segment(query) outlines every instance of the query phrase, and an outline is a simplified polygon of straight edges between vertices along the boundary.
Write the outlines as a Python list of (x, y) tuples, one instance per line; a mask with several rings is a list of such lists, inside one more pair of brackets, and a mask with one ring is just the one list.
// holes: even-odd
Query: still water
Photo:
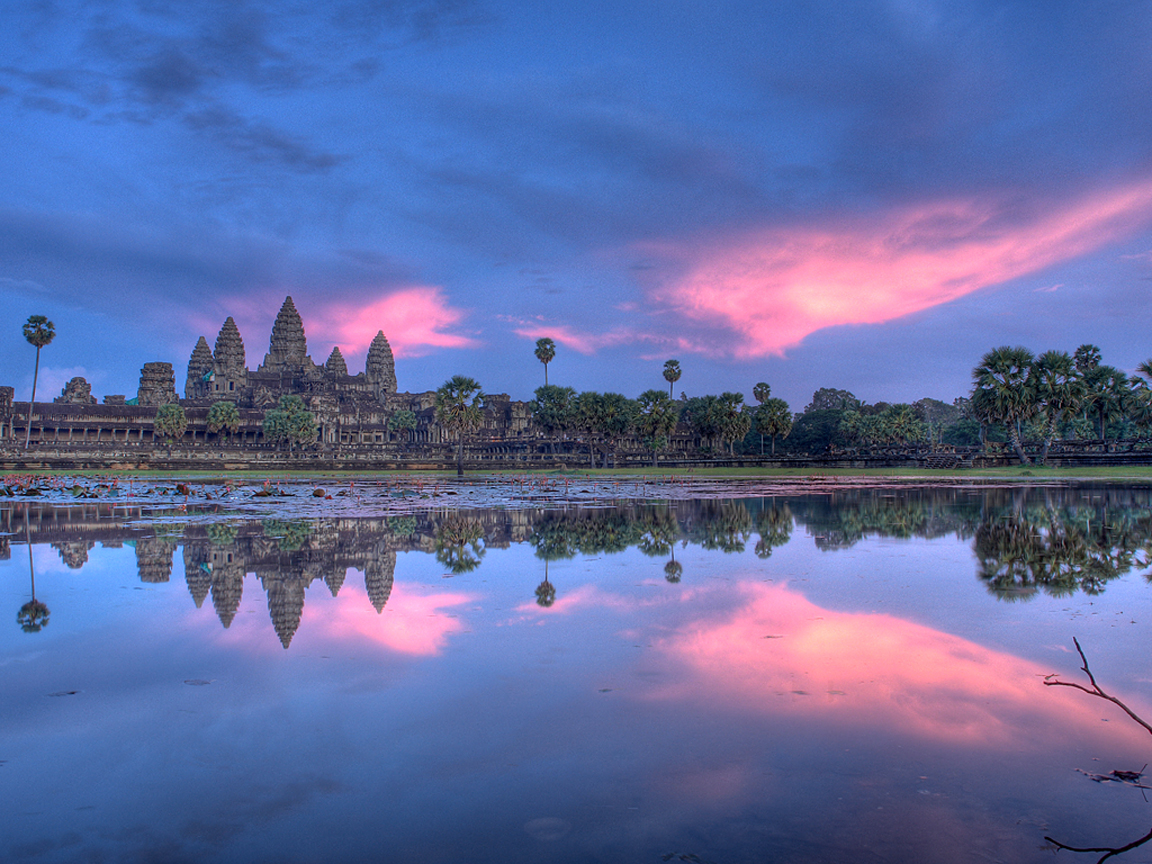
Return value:
[[(1150, 834), (1152, 811), (1136, 773), (1152, 760), (1152, 735), (1113, 704), (1051, 680), (1088, 684), (1072, 639), (1077, 637), (1100, 687), (1152, 721), (1151, 490), (1111, 487), (1096, 489), (857, 489), (745, 499), (704, 499), (578, 507), (431, 510), (374, 518), (264, 518), (129, 511), (98, 503), (60, 508), (24, 502), (0, 504), (0, 593), (10, 623), (0, 628), (0, 861), (41, 862), (933, 862), (1093, 862)], [(1152, 861), (1152, 841), (1116, 859)]]

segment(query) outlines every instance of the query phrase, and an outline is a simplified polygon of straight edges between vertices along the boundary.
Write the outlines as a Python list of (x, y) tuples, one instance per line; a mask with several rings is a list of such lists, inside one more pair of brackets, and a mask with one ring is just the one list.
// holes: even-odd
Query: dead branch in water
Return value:
[(1143, 837), (1122, 847), (1073, 847), (1059, 842), (1046, 835), (1044, 839), (1060, 849), (1076, 852), (1106, 852), (1095, 864), (1103, 864), (1107, 859), (1138, 847), (1152, 840), (1152, 830)]
[[(1074, 637), (1073, 642), (1082, 661), (1082, 669), (1087, 676), (1092, 687), (1090, 688), (1077, 683), (1060, 681), (1053, 676), (1047, 677), (1043, 682), (1045, 686), (1064, 686), (1073, 688), (1113, 703), (1119, 707), (1133, 720), (1152, 735), (1152, 725), (1145, 721), (1134, 712), (1121, 700), (1103, 691), (1097, 683), (1090, 669), (1085, 655), (1077, 639)], [(1082, 850), (1086, 851), (1103, 851), (1101, 850)]]

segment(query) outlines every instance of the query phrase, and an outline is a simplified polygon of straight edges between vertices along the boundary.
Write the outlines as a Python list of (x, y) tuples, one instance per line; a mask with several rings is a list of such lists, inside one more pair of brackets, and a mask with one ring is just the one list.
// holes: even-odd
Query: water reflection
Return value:
[[(1140, 768), (1148, 734), (1106, 717), (1111, 706), (1041, 682), (1076, 667), (1052, 647), (1070, 645), (1070, 628), (1095, 626), (1089, 648), (1110, 688), (1147, 713), (1139, 648), (1146, 593), (1137, 580), (1075, 582), (1108, 595), (1078, 604), (1048, 602), (1039, 574), (1082, 570), (1105, 556), (1112, 572), (1143, 572), (1151, 503), (1143, 491), (967, 490), (848, 491), (789, 497), (622, 504), (594, 509), (446, 510), (386, 518), (189, 520), (185, 514), (15, 505), (0, 513), (12, 612), (27, 600), (29, 581), (12, 546), (27, 545), (57, 620), (37, 638), (7, 627), (4, 777), (24, 781), (17, 837), (29, 844), (77, 834), (77, 845), (42, 859), (62, 861), (81, 843), (106, 860), (424, 860), (528, 861), (683, 860), (941, 860), (1044, 860), (1046, 834), (1070, 850), (1143, 833), (1146, 815), (1095, 783), (1073, 769)], [(986, 592), (985, 561), (1012, 562), (1028, 553), (1033, 606), (1001, 604)], [(150, 837), (177, 845), (127, 854), (123, 844)], [(299, 825), (313, 825), (316, 846), (301, 850)], [(283, 800), (274, 817), (248, 814)]]
[(392, 593), (397, 552), (420, 551), (433, 554), (449, 575), (466, 574), (482, 566), (487, 550), (527, 542), (544, 565), (543, 579), (534, 590), (538, 605), (553, 606), (558, 592), (548, 575), (549, 562), (617, 553), (633, 547), (648, 557), (667, 558), (662, 570), (668, 583), (679, 583), (685, 575), (675, 547), (695, 546), (725, 554), (743, 554), (750, 546), (761, 560), (792, 541), (799, 525), (820, 551), (848, 549), (868, 537), (933, 539), (949, 535), (972, 544), (979, 579), (996, 598), (1008, 601), (1027, 599), (1041, 592), (1060, 597), (1079, 591), (1098, 595), (1114, 578), (1152, 564), (1152, 499), (1148, 490), (1115, 487), (1095, 490), (918, 488), (899, 491), (858, 489), (784, 498), (708, 499), (662, 504), (631, 502), (608, 507), (541, 510), (446, 510), (383, 518), (195, 522), (165, 521), (174, 514), (145, 514), (138, 509), (94, 505), (57, 508), (16, 502), (0, 510), (3, 554), (9, 555), (12, 542), (29, 545), (32, 598), (19, 609), (18, 623), (31, 633), (48, 624), (48, 608), (36, 598), (30, 546), (47, 541), (68, 569), (83, 569), (96, 542), (106, 547), (134, 546), (140, 582), (156, 584), (171, 580), (176, 552), (182, 549), (183, 575), (197, 609), (209, 598), (224, 629), (231, 625), (241, 602), (246, 574), (254, 573), (267, 597), (269, 616), (281, 644), (287, 649), (300, 625), (307, 588), (320, 580), (335, 598), (350, 570), (362, 572), (368, 602), (380, 614)]

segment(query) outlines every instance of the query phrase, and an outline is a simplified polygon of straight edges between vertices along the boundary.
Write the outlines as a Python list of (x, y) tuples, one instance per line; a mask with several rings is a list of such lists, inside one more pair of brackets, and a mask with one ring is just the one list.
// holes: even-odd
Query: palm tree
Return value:
[(1129, 384), (1127, 375), (1122, 371), (1111, 366), (1099, 365), (1090, 369), (1084, 376), (1087, 390), (1084, 401), (1085, 407), (1096, 413), (1099, 421), (1100, 440), (1105, 440), (1107, 421), (1122, 417), (1127, 407), (1129, 396)]
[(674, 401), (660, 390), (652, 389), (640, 394), (637, 400), (637, 428), (644, 440), (651, 446), (653, 453), (653, 468), (657, 463), (657, 452), (665, 446), (679, 419), (679, 411)]
[(221, 436), (222, 441), (229, 434), (233, 435), (239, 430), (241, 423), (239, 412), (234, 402), (224, 400), (216, 402), (212, 405), (207, 416), (207, 428), (210, 433), (226, 433)]
[(768, 434), (771, 438), (771, 453), (775, 454), (775, 441), (778, 436), (785, 440), (792, 430), (793, 420), (789, 405), (785, 400), (778, 398), (768, 398), (758, 406), (753, 416), (756, 427), (761, 437), (761, 455), (763, 455), (763, 435)]
[(31, 315), (23, 326), (23, 333), (26, 340), (36, 348), (36, 356), (31, 399), (29, 405), (25, 449), (29, 449), (33, 407), (35, 400), (38, 372), (39, 358), (41, 349), (51, 343), (55, 335), (54, 324), (42, 315)]
[(765, 382), (758, 382), (753, 389), (753, 395), (757, 402), (761, 404), (765, 402), (770, 397), (771, 389), (769, 384)]
[(35, 590), (33, 555), (27, 509), (25, 509), (26, 540), (29, 552), (29, 560), (32, 600), (20, 607), (17, 617), (17, 622), (23, 631), (29, 633), (38, 632), (49, 623), (50, 611), (46, 605), (36, 599)]
[(1066, 352), (1050, 350), (1038, 356), (1030, 373), (1032, 388), (1038, 410), (1045, 414), (1046, 420), (1043, 446), (1039, 462), (1045, 465), (1049, 448), (1059, 423), (1069, 418), (1081, 408), (1085, 394), (1084, 379), (1077, 369), (1073, 358)]
[(173, 442), (183, 437), (188, 425), (186, 415), (182, 407), (177, 403), (170, 403), (160, 406), (157, 410), (154, 421), (154, 431), (166, 440), (168, 457), (171, 457)]
[(678, 360), (674, 359), (666, 360), (663, 370), (663, 377), (669, 382), (670, 388), (669, 394), (673, 399), (673, 386), (681, 377), (681, 369)]
[(463, 444), (465, 435), (479, 429), (482, 421), (482, 408), (485, 397), (478, 382), (469, 377), (457, 375), (447, 381), (436, 391), (435, 406), (435, 416), (436, 422), (457, 438), (457, 462), (458, 476), (463, 476)]
[(981, 415), (1003, 423), (1007, 428), (1010, 440), (1022, 464), (1030, 464), (1020, 441), (1019, 424), (1034, 413), (1035, 407), (1029, 376), (1034, 360), (1032, 353), (1027, 348), (1002, 346), (986, 353), (973, 371), (974, 389), (972, 399), (974, 407)]
[(548, 365), (555, 357), (555, 342), (550, 338), (542, 338), (537, 340), (534, 353), (536, 358), (544, 364), (545, 378), (545, 386), (548, 386), (548, 377), (547, 373)]

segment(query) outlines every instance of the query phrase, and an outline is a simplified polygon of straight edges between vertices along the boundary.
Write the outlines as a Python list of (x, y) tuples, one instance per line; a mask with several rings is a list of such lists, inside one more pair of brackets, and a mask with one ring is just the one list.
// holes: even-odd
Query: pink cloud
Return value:
[(1142, 181), (1089, 196), (1060, 207), (1022, 217), (1010, 213), (1012, 202), (993, 197), (925, 202), (858, 219), (823, 225), (758, 230), (694, 247), (663, 245), (643, 250), (679, 264), (683, 275), (652, 291), (656, 299), (687, 318), (724, 325), (741, 337), (732, 353), (745, 357), (779, 354), (819, 329), (837, 325), (881, 323), (943, 303), (986, 287), (996, 285), (1089, 252), (1130, 233), (1152, 219), (1152, 181)]
[(513, 331), (519, 336), (529, 339), (551, 338), (559, 344), (570, 348), (582, 354), (590, 355), (602, 348), (627, 343), (638, 338), (636, 334), (623, 328), (618, 328), (606, 333), (596, 334), (578, 331), (566, 325), (528, 324)]
[[(372, 302), (355, 304), (338, 301), (332, 302), (317, 310), (301, 311), (310, 345), (314, 338), (339, 345), (344, 356), (364, 354), (377, 332), (383, 330), (396, 357), (419, 357), (434, 348), (465, 348), (477, 346), (477, 342), (469, 336), (448, 332), (465, 318), (466, 312), (451, 306), (439, 287), (414, 286), (395, 290)], [(315, 362), (322, 362), (326, 358), (313, 355)]]
[(305, 605), (300, 630), (325, 641), (358, 641), (366, 639), (397, 653), (419, 656), (437, 655), (449, 636), (466, 628), (449, 610), (474, 601), (469, 594), (432, 591), (416, 585), (395, 584), (383, 613), (377, 613), (363, 588), (346, 585), (342, 588), (338, 602), (323, 608)]
[[(888, 615), (840, 612), (821, 608), (786, 586), (746, 585), (731, 612), (678, 625), (673, 633), (654, 639), (655, 647), (680, 668), (666, 677), (678, 683), (659, 686), (648, 697), (729, 707), (736, 710), (821, 718), (962, 744), (1013, 747), (1023, 733), (1034, 741), (1066, 742), (1070, 729), (1086, 735), (1100, 730), (1100, 717), (1122, 718), (1118, 710), (1073, 690), (1043, 686), (1044, 675), (1061, 671), (1063, 680), (1077, 681), (1076, 664), (1071, 658), (1063, 669), (1047, 668), (937, 630)], [(1106, 735), (1142, 747), (1148, 734), (1131, 722), (1110, 723)], [(1146, 707), (1128, 701), (1147, 716)]]

